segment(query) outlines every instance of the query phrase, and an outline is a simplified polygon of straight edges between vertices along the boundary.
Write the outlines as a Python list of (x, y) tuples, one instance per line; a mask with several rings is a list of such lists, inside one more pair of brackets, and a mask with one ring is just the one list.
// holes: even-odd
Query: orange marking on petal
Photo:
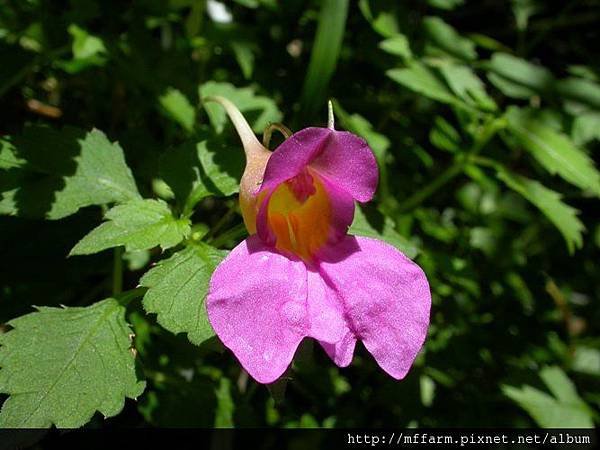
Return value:
[(270, 200), (268, 207), (268, 224), (276, 239), (276, 248), (290, 252), (307, 261), (328, 241), (331, 221), (331, 206), (329, 197), (323, 185), (316, 174), (311, 173), (310, 169), (306, 169), (301, 174), (277, 187)]

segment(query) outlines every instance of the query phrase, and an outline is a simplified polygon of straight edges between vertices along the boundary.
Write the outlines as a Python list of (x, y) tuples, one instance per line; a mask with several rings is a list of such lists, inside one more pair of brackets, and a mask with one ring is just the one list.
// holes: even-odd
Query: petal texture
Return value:
[(301, 261), (284, 256), (262, 242), (255, 234), (239, 244), (217, 268), (213, 274), (207, 299), (207, 309), (210, 323), (221, 340), (235, 355), (251, 376), (261, 383), (270, 383), (280, 377), (289, 365), (302, 338), (308, 334), (310, 325), (306, 304), (307, 292), (307, 268)]
[(283, 182), (292, 178), (299, 174), (304, 167), (309, 166), (333, 183), (344, 190), (359, 202), (365, 202), (371, 199), (376, 189), (378, 180), (378, 170), (375, 157), (365, 141), (352, 133), (335, 131), (327, 128), (309, 127), (294, 134), (280, 145), (272, 154), (266, 168), (261, 191), (271, 191)]
[(431, 298), (428, 282), (421, 268), (392, 246), (376, 239), (348, 236), (335, 246), (330, 246), (320, 254), (320, 272), (328, 287), (330, 297), (335, 297), (341, 305), (347, 325), (347, 333), (335, 346), (327, 343), (323, 346), (331, 358), (340, 366), (348, 365), (352, 357), (355, 341), (360, 338), (383, 370), (396, 379), (401, 379), (406, 375), (426, 338), (429, 321)]

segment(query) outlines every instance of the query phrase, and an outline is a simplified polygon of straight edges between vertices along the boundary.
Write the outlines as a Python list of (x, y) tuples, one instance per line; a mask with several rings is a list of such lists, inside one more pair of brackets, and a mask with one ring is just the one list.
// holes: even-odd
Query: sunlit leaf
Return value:
[(50, 219), (59, 219), (74, 213), (81, 208), (90, 205), (100, 205), (140, 198), (133, 176), (125, 161), (123, 151), (117, 143), (111, 143), (102, 132), (95, 130), (87, 133), (73, 128), (65, 128), (59, 131), (43, 127), (30, 127), (21, 136), (0, 139), (2, 150), (0, 154), (0, 213), (30, 217), (46, 217)]
[(11, 395), (2, 406), (0, 414), (0, 427), (5, 428), (44, 428), (53, 425), (63, 428), (80, 427), (90, 420), (97, 410), (107, 418), (117, 414), (123, 409), (126, 396), (135, 399), (143, 392), (145, 383), (138, 380), (135, 369), (134, 354), (131, 350), (132, 331), (125, 321), (125, 308), (112, 297), (87, 307), (57, 308), (39, 307), (38, 311), (15, 319), (8, 323), (14, 328), (10, 332), (0, 335), (0, 392)]
[(560, 176), (567, 181), (600, 197), (600, 174), (587, 154), (575, 146), (566, 135), (560, 133), (547, 126), (536, 118), (530, 111), (511, 107), (506, 114), (509, 129), (523, 147), (549, 172)]
[[(203, 84), (199, 87), (199, 94), (201, 99), (211, 96), (221, 96), (226, 98), (233, 102), (240, 111), (246, 116), (255, 132), (262, 133), (268, 124), (274, 122), (280, 122), (282, 115), (273, 100), (267, 97), (256, 95), (254, 89), (249, 87), (243, 88), (238, 88), (229, 83), (222, 83), (210, 81)], [(212, 125), (218, 133), (222, 132), (228, 119), (224, 110), (220, 105), (213, 102), (204, 102), (203, 104)]]
[(477, 55), (474, 43), (467, 38), (463, 37), (451, 26), (438, 17), (426, 17), (423, 21), (424, 28), (432, 44), (439, 49), (457, 58), (469, 61), (476, 59)]
[(145, 274), (140, 281), (141, 285), (149, 288), (143, 299), (144, 308), (147, 312), (157, 314), (157, 322), (172, 333), (186, 333), (191, 342), (198, 344), (213, 336), (214, 332), (209, 324), (205, 304), (205, 300), (211, 275), (214, 269), (228, 253), (203, 244), (194, 244), (164, 260)]
[(159, 102), (167, 116), (168, 116), (178, 123), (188, 132), (193, 130), (196, 119), (196, 113), (194, 108), (186, 97), (179, 90), (172, 88), (168, 88), (159, 98)]
[(422, 95), (441, 102), (451, 104), (455, 104), (458, 100), (441, 81), (436, 76), (431, 70), (421, 63), (415, 61), (410, 63), (407, 68), (397, 69), (391, 69), (386, 72), (386, 75), (398, 83)]
[(106, 217), (107, 221), (103, 223), (81, 239), (71, 251), (69, 255), (83, 255), (96, 253), (109, 248), (124, 245), (128, 251), (144, 250), (159, 246), (163, 249), (173, 247), (183, 240), (190, 232), (190, 221), (186, 218), (177, 219), (172, 214), (167, 204), (160, 200), (145, 199), (147, 200), (137, 200), (116, 206), (107, 212)]
[(534, 95), (549, 91), (553, 88), (555, 80), (551, 72), (542, 66), (536, 65), (518, 57), (504, 53), (494, 53), (488, 65), (488, 78), (501, 92), (510, 97), (519, 98), (528, 98)]
[(539, 426), (551, 428), (593, 428), (592, 414), (591, 410), (579, 396), (572, 382), (559, 367), (546, 367), (540, 372), (540, 376), (552, 394), (552, 396), (536, 388), (526, 385), (521, 388), (517, 388), (509, 386), (503, 386), (502, 391), (529, 413)]
[(512, 173), (506, 170), (499, 170), (498, 177), (507, 184), (506, 185), (520, 194), (541, 210), (544, 214), (561, 232), (565, 240), (570, 251), (573, 252), (575, 248), (580, 248), (583, 242), (582, 237), (582, 233), (585, 228), (581, 221), (577, 217), (578, 211), (561, 201), (561, 196), (560, 194), (545, 187), (538, 182)]

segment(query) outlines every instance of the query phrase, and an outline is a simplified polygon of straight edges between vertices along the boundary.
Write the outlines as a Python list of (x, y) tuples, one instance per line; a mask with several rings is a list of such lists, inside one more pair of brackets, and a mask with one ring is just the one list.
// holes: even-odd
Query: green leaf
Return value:
[(122, 149), (117, 143), (111, 143), (102, 132), (95, 130), (87, 133), (73, 128), (65, 128), (59, 131), (44, 127), (29, 127), (24, 131), (23, 135), (11, 138), (1, 138), (0, 169), (0, 213), (5, 214), (32, 217), (45, 217), (51, 219), (59, 219), (75, 213), (82, 207), (127, 201), (133, 199), (140, 198), (133, 176), (125, 161)]
[(231, 382), (228, 378), (222, 377), (219, 382), (219, 386), (215, 391), (217, 402), (217, 407), (215, 413), (215, 417), (214, 428), (230, 428), (234, 427), (234, 418), (235, 404), (231, 393), (232, 389)]
[(427, 2), (430, 6), (446, 10), (452, 10), (459, 6), (464, 4), (464, 0), (427, 0)]
[(391, 69), (386, 71), (386, 75), (398, 83), (418, 93), (434, 100), (449, 104), (455, 104), (459, 101), (435, 75), (429, 68), (419, 62), (414, 61), (409, 63), (407, 68), (397, 69)]
[(196, 111), (189, 101), (179, 90), (169, 87), (159, 98), (159, 102), (166, 115), (181, 125), (186, 131), (190, 132), (193, 130), (196, 119)]
[[(382, 36), (386, 38), (390, 38), (399, 33), (399, 28), (395, 13), (392, 11), (377, 11), (376, 14), (373, 14), (368, 0), (359, 0), (359, 8), (364, 17), (371, 25), (374, 30)], [(384, 6), (396, 6), (389, 3), (385, 4), (382, 2), (376, 5), (377, 7)]]
[(144, 309), (149, 313), (157, 314), (157, 322), (168, 330), (175, 334), (185, 332), (192, 343), (198, 345), (215, 334), (208, 321), (205, 302), (211, 276), (216, 267), (228, 253), (201, 243), (189, 246), (167, 259), (160, 262), (143, 276), (140, 282), (142, 286), (149, 288), (143, 300)]
[(214, 188), (201, 166), (199, 152), (199, 145), (191, 142), (186, 142), (178, 147), (168, 151), (161, 155), (159, 162), (159, 172), (160, 176), (167, 184), (171, 189), (180, 205), (188, 207), (190, 211), (197, 202), (208, 196), (218, 193), (218, 189)]
[(309, 64), (303, 86), (300, 100), (301, 108), (305, 115), (310, 117), (320, 108), (324, 108), (327, 91), (327, 87), (336, 67), (342, 44), (346, 23), (348, 8), (348, 0), (323, 0), (321, 4), (321, 8), (318, 25), (313, 45)]
[(71, 24), (68, 29), (69, 34), (73, 37), (72, 47), (73, 59), (68, 61), (61, 61), (57, 64), (69, 73), (77, 73), (89, 67), (96, 66), (103, 66), (107, 60), (107, 51), (102, 39), (89, 33), (89, 32), (74, 24)]
[[(262, 133), (268, 124), (274, 122), (279, 122), (282, 118), (282, 114), (278, 109), (274, 101), (267, 97), (256, 95), (254, 89), (250, 87), (242, 88), (237, 88), (229, 83), (223, 83), (212, 81), (202, 84), (199, 88), (199, 95), (201, 99), (210, 96), (221, 96), (226, 98), (233, 102), (240, 111), (245, 115), (255, 132)], [(203, 104), (206, 112), (212, 125), (218, 133), (222, 132), (228, 120), (224, 109), (219, 105), (213, 102), (206, 102)]]
[(250, 46), (247, 41), (243, 41), (232, 41), (230, 45), (234, 53), (236, 60), (242, 71), (242, 73), (245, 79), (251, 79), (254, 68), (254, 62), (255, 58), (252, 44)]
[(486, 93), (485, 86), (473, 70), (466, 66), (450, 64), (446, 64), (440, 67), (440, 71), (453, 92), (467, 103), (468, 103), (487, 111), (495, 111), (497, 107), (493, 99)]
[(91, 35), (85, 30), (73, 24), (69, 26), (68, 31), (73, 37), (73, 43), (72, 48), (73, 54), (76, 59), (86, 59), (105, 53), (106, 49), (101, 39), (95, 36)]
[(527, 61), (509, 54), (503, 53), (494, 53), (488, 64), (488, 78), (501, 92), (510, 97), (527, 99), (534, 95), (552, 90), (555, 80), (552, 73), (542, 66), (538, 66)]
[(516, 23), (518, 29), (522, 31), (526, 29), (529, 21), (530, 16), (531, 16), (538, 12), (541, 8), (541, 4), (536, 0), (512, 0), (512, 8)]
[(584, 373), (595, 376), (600, 376), (600, 350), (594, 348), (582, 346), (577, 346), (573, 358), (572, 370), (582, 373)]
[(526, 150), (547, 170), (552, 174), (557, 174), (567, 181), (600, 197), (600, 174), (594, 166), (593, 162), (586, 153), (579, 149), (564, 135), (547, 126), (536, 118), (530, 111), (510, 106), (506, 114), (508, 121), (508, 128)]
[(243, 153), (241, 148), (241, 144), (234, 146), (228, 145), (222, 141), (210, 139), (201, 142), (197, 144), (198, 153), (201, 164), (207, 177), (211, 181), (218, 192), (225, 196), (233, 195), (239, 191), (239, 185), (244, 167)]
[(110, 298), (86, 307), (59, 308), (39, 307), (38, 311), (12, 320), (9, 325), (14, 328), (6, 334), (0, 334), (0, 392), (11, 395), (4, 404), (0, 413), (0, 427), (38, 428), (54, 426), (62, 428), (80, 427), (90, 420), (97, 410), (106, 417), (117, 415), (123, 408), (125, 397), (136, 399), (143, 391), (146, 383), (137, 379), (135, 368), (135, 358), (131, 348), (132, 331), (125, 320), (125, 308), (114, 299)]
[(539, 426), (550, 428), (593, 428), (592, 412), (585, 402), (577, 394), (574, 384), (559, 367), (545, 367), (539, 374), (553, 396), (533, 387), (526, 385), (521, 388), (506, 386), (501, 387), (504, 393), (529, 413)]
[(555, 87), (558, 94), (573, 103), (577, 103), (584, 106), (578, 109), (584, 110), (591, 109), (596, 110), (600, 110), (600, 84), (593, 81), (581, 78), (567, 78), (556, 82)]
[(354, 221), (347, 232), (352, 235), (370, 237), (382, 240), (392, 245), (402, 252), (409, 258), (414, 259), (420, 250), (410, 241), (398, 233), (395, 229), (395, 225), (393, 220), (387, 216), (383, 215), (374, 209), (361, 207), (357, 205), (355, 209)]
[(146, 199), (133, 201), (115, 207), (108, 211), (105, 217), (108, 221), (103, 223), (81, 239), (71, 251), (69, 255), (83, 255), (96, 253), (109, 248), (124, 245), (127, 251), (133, 251), (149, 249), (160, 245), (163, 250), (175, 246), (185, 238), (190, 232), (190, 221), (186, 218), (176, 219), (172, 214), (167, 204), (163, 200)]
[(437, 48), (450, 55), (463, 60), (472, 61), (477, 58), (477, 53), (475, 49), (475, 44), (467, 38), (463, 37), (451, 26), (438, 17), (425, 17), (423, 21), (424, 29), (430, 40)]
[(384, 51), (393, 55), (402, 57), (406, 60), (410, 60), (413, 56), (410, 47), (409, 42), (407, 38), (404, 34), (398, 33), (392, 37), (384, 40), (379, 43), (379, 47)]
[(434, 125), (430, 131), (429, 138), (432, 144), (438, 148), (453, 153), (461, 152), (461, 137), (459, 133), (450, 123), (440, 116), (436, 116), (434, 119)]
[(560, 194), (543, 186), (539, 182), (511, 173), (507, 170), (503, 169), (499, 169), (497, 175), (508, 187), (516, 191), (542, 211), (546, 216), (561, 232), (567, 244), (568, 249), (572, 253), (575, 248), (580, 248), (583, 242), (582, 237), (582, 233), (585, 228), (581, 221), (576, 217), (579, 211), (562, 202)]
[(600, 140), (600, 113), (596, 112), (589, 112), (578, 116), (574, 119), (571, 136), (575, 145), (584, 145), (594, 140)]

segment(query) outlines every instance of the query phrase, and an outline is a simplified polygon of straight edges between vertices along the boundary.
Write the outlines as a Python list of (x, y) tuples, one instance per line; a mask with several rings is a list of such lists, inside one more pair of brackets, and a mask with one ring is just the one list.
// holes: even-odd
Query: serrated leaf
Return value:
[(440, 116), (436, 116), (434, 119), (434, 125), (430, 131), (429, 138), (432, 144), (438, 148), (453, 153), (459, 152), (461, 148), (461, 137), (459, 133), (450, 123)]
[(542, 379), (554, 396), (548, 394), (533, 387), (526, 385), (521, 388), (506, 386), (501, 387), (504, 393), (529, 413), (539, 426), (551, 428), (593, 428), (592, 411), (578, 395), (574, 385), (564, 372), (559, 367), (545, 367), (540, 374)]
[(171, 189), (180, 205), (187, 205), (191, 208), (200, 200), (217, 192), (205, 173), (201, 165), (197, 143), (187, 142), (174, 149), (168, 151), (161, 155), (159, 162), (159, 173), (161, 177)]
[(545, 92), (552, 89), (555, 81), (552, 73), (545, 68), (531, 63), (523, 59), (504, 53), (494, 53), (488, 65), (488, 78), (492, 84), (496, 86), (501, 92), (510, 97), (517, 98), (528, 98), (534, 95)]
[(596, 112), (589, 112), (584, 114), (583, 114), (576, 117), (573, 122), (573, 126), (571, 134), (573, 141), (576, 145), (584, 145), (593, 140), (600, 140), (600, 113)]
[(30, 127), (25, 130), (22, 136), (2, 139), (2, 150), (0, 154), (0, 213), (30, 217), (45, 217), (51, 219), (59, 219), (72, 214), (85, 206), (106, 204), (140, 198), (133, 176), (125, 161), (122, 149), (117, 143), (111, 143), (102, 132), (95, 130), (87, 133), (73, 128), (65, 128), (59, 131), (44, 127)]
[(467, 38), (463, 37), (451, 26), (438, 17), (426, 17), (423, 21), (424, 29), (430, 40), (437, 48), (457, 58), (469, 61), (475, 60), (477, 56), (474, 43)]
[[(199, 86), (199, 94), (201, 99), (210, 96), (221, 96), (226, 98), (233, 102), (240, 111), (245, 115), (255, 132), (262, 133), (268, 124), (274, 122), (280, 122), (282, 115), (274, 101), (267, 97), (256, 95), (254, 89), (250, 87), (238, 88), (229, 83), (210, 81)], [(205, 102), (203, 105), (206, 112), (212, 125), (218, 133), (222, 132), (228, 120), (224, 109), (219, 105), (213, 102)]]
[(529, 111), (512, 107), (507, 112), (508, 128), (526, 150), (547, 170), (552, 174), (557, 174), (567, 181), (600, 197), (600, 173), (594, 166), (593, 162), (586, 153), (579, 149), (564, 135), (554, 130), (535, 118)]
[(583, 224), (577, 217), (579, 211), (562, 202), (560, 194), (543, 186), (539, 182), (511, 173), (506, 170), (502, 169), (497, 172), (498, 177), (510, 188), (517, 192), (541, 210), (544, 214), (561, 232), (567, 244), (569, 251), (573, 252), (575, 248), (580, 248), (583, 242), (582, 237), (582, 233), (585, 228)]
[(127, 251), (133, 251), (149, 249), (159, 245), (163, 250), (174, 246), (183, 240), (190, 232), (190, 221), (186, 218), (177, 219), (172, 214), (167, 204), (163, 200), (146, 199), (129, 202), (115, 207), (108, 211), (105, 217), (107, 221), (103, 223), (81, 239), (71, 251), (69, 255), (83, 255), (96, 253), (109, 248), (124, 245)]
[(205, 299), (208, 289), (210, 278), (215, 268), (228, 253), (225, 251), (219, 250), (204, 244), (194, 244), (166, 259), (161, 261), (143, 276), (140, 282), (142, 286), (149, 288), (143, 299), (144, 308), (149, 313), (157, 314), (157, 322), (174, 334), (185, 332), (191, 342), (198, 345), (215, 334), (209, 323), (205, 307)]
[(174, 88), (168, 88), (159, 98), (159, 102), (166, 115), (181, 125), (186, 131), (190, 132), (193, 130), (196, 119), (196, 111), (185, 95), (180, 91)]
[(410, 47), (409, 42), (407, 38), (404, 34), (398, 33), (392, 37), (384, 40), (379, 43), (379, 47), (384, 51), (393, 55), (401, 57), (409, 61), (412, 57), (412, 53)]
[(204, 172), (219, 193), (225, 196), (233, 195), (239, 191), (239, 185), (244, 167), (244, 158), (240, 147), (236, 148), (221, 141), (210, 139), (198, 143), (197, 146), (198, 155)]
[(136, 398), (144, 391), (145, 382), (137, 380), (134, 354), (131, 350), (131, 330), (125, 319), (125, 308), (114, 299), (107, 299), (87, 307), (59, 308), (41, 307), (36, 311), (8, 322), (14, 329), (0, 336), (0, 391), (10, 395), (2, 407), (0, 414), (0, 427), (43, 428), (53, 425), (63, 428), (80, 427), (90, 420), (96, 410), (106, 417), (117, 415), (124, 406), (125, 397)]
[(378, 10), (373, 14), (369, 0), (359, 0), (358, 5), (361, 12), (365, 18), (371, 25), (374, 31), (375, 31), (385, 38), (391, 37), (399, 33), (399, 26), (395, 11), (391, 10), (380, 10), (382, 8), (386, 8), (397, 6), (391, 2), (380, 2), (379, 4), (375, 5)]
[(418, 93), (437, 101), (450, 104), (455, 104), (459, 101), (440, 80), (435, 75), (429, 68), (418, 62), (414, 61), (409, 64), (407, 68), (397, 69), (391, 69), (386, 71), (386, 75), (398, 83)]
[(446, 64), (440, 67), (440, 71), (453, 92), (466, 102), (485, 110), (490, 111), (495, 111), (497, 107), (493, 99), (488, 95), (482, 82), (472, 69), (466, 66), (451, 64)]
[(415, 258), (420, 250), (410, 241), (398, 233), (395, 229), (395, 225), (392, 219), (371, 208), (363, 208), (357, 205), (355, 209), (354, 221), (347, 232), (352, 235), (370, 237), (382, 240), (392, 245), (402, 252), (409, 258)]

